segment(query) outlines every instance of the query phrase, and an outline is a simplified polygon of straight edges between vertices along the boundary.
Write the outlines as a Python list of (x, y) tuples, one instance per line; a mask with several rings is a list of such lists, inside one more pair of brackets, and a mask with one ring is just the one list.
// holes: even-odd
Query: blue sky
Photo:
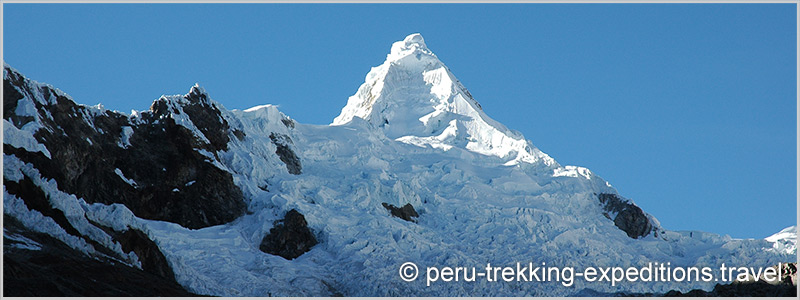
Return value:
[(184, 94), (196, 81), (228, 109), (242, 109), (261, 104), (279, 104), (282, 111), (302, 123), (329, 124), (363, 81), (370, 68), (383, 62), (393, 42), (417, 31), (423, 34), (429, 47), (446, 63), (491, 117), (520, 132), (563, 165), (587, 166), (661, 221), (667, 229), (709, 231), (742, 238), (764, 237), (796, 223), (796, 110), (797, 89), (796, 8), (794, 4), (468, 4), (445, 5), (331, 4), (319, 5), (257, 4), (65, 4), (4, 4), (3, 60), (30, 78), (57, 86), (83, 104), (103, 103), (106, 108), (125, 112), (147, 109), (151, 101), (163, 94)]

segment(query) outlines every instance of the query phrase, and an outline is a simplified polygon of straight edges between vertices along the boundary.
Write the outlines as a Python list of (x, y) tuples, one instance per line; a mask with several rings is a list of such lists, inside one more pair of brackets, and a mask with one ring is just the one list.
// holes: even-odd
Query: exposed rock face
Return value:
[[(45, 150), (38, 150), (4, 139), (3, 153), (32, 165), (36, 172), (22, 172), (21, 178), (3, 178), (4, 189), (11, 195), (23, 201), (26, 207), (51, 219), (68, 234), (86, 242), (95, 251), (84, 252), (71, 248), (56, 238), (29, 230), (11, 216), (4, 215), (4, 230), (13, 229), (44, 246), (37, 250), (4, 247), (4, 283), (7, 295), (36, 296), (186, 296), (192, 295), (176, 283), (173, 271), (157, 244), (141, 231), (131, 228), (119, 231), (97, 224), (85, 215), (66, 214), (51, 198), (56, 192), (74, 195), (90, 203), (123, 204), (138, 217), (173, 222), (188, 228), (200, 228), (230, 222), (244, 213), (245, 205), (241, 191), (233, 182), (232, 175), (216, 166), (217, 152), (226, 150), (232, 137), (244, 139), (244, 132), (230, 127), (217, 106), (202, 89), (196, 86), (185, 96), (162, 97), (152, 103), (150, 110), (128, 116), (117, 112), (76, 104), (65, 94), (51, 87), (30, 81), (11, 68), (5, 66), (3, 100), (4, 126), (16, 128), (4, 130), (4, 134), (21, 130), (32, 132), (35, 142), (44, 146)], [(103, 231), (121, 246), (121, 252), (96, 235), (87, 234), (86, 221)], [(133, 267), (131, 258), (122, 253), (136, 253), (141, 270)], [(46, 188), (42, 182), (54, 179), (58, 191)]]
[(386, 203), (382, 203), (383, 207), (387, 209), (393, 215), (391, 216), (397, 217), (410, 222), (416, 222), (415, 218), (420, 217), (416, 211), (413, 206), (409, 203), (400, 208), (390, 204)]
[(797, 263), (783, 263), (775, 267), (781, 268), (780, 273), (782, 274), (782, 278), (780, 278), (780, 282), (784, 284), (790, 284), (794, 286), (798, 286), (797, 275)]
[(283, 219), (278, 221), (270, 231), (263, 239), (260, 245), (260, 250), (266, 253), (277, 255), (290, 260), (298, 257), (304, 253), (309, 251), (318, 242), (309, 229), (304, 216), (293, 209), (286, 213)]
[[(221, 113), (218, 107), (211, 102), (207, 95), (202, 89), (195, 86), (190, 91), (184, 98), (187, 100), (188, 104), (182, 105), (182, 109), (186, 113), (193, 123), (209, 141), (208, 145), (210, 149), (215, 151), (228, 149), (229, 136), (231, 135), (231, 130), (227, 121), (221, 117)], [(164, 116), (156, 113), (158, 117)]]
[(602, 193), (597, 196), (606, 213), (604, 214), (607, 218), (612, 219), (609, 213), (617, 215), (613, 219), (615, 225), (626, 233), (630, 237), (636, 239), (647, 235), (654, 229), (646, 215), (638, 206), (623, 200), (618, 196), (614, 194)]
[[(60, 241), (45, 234), (27, 230), (14, 218), (4, 215), (3, 288), (5, 296), (35, 296), (39, 297), (70, 296), (141, 296), (197, 296), (188, 292), (174, 281), (124, 264), (118, 261), (87, 256), (71, 248)], [(41, 248), (34, 250), (16, 247), (18, 242), (5, 238), (8, 233), (24, 237)]]
[[(61, 93), (50, 88), (33, 85), (14, 70), (6, 67), (4, 85), (4, 117), (18, 129), (38, 119), (42, 127), (34, 135), (37, 141), (46, 146), (52, 156), (48, 158), (44, 154), (4, 145), (4, 153), (16, 156), (22, 160), (33, 164), (45, 177), (55, 179), (60, 189), (92, 203), (122, 203), (139, 217), (174, 222), (188, 228), (200, 228), (229, 222), (243, 214), (245, 209), (241, 191), (233, 182), (232, 176), (209, 161), (208, 153), (215, 156), (217, 151), (226, 150), (232, 131), (216, 106), (200, 88), (196, 87), (180, 100), (163, 97), (155, 101), (149, 110), (138, 116), (126, 116), (116, 112), (78, 105)], [(36, 117), (16, 114), (19, 104), (34, 105)], [(201, 137), (175, 120), (185, 123), (187, 119), (200, 131)], [(35, 100), (40, 93), (44, 99)]]
[[(296, 175), (301, 174), (301, 169), (302, 169), (299, 158), (298, 158), (293, 150), (289, 146), (292, 142), (291, 138), (285, 135), (272, 133), (270, 134), (270, 138), (273, 144), (277, 147), (276, 152), (280, 159), (286, 166), (289, 173)], [(290, 126), (294, 127), (293, 123), (284, 122), (284, 124), (293, 124)]]

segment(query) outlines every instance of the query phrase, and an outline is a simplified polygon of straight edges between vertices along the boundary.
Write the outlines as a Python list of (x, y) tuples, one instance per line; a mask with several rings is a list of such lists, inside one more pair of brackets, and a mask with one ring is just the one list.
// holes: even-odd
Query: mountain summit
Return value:
[(383, 130), (387, 137), (409, 144), (446, 150), (456, 147), (480, 154), (497, 157), (507, 164), (516, 164), (520, 162), (541, 163), (547, 166), (557, 166), (554, 160), (536, 148), (519, 133), (510, 130), (484, 113), (480, 105), (447, 67), (426, 45), (423, 36), (416, 32), (393, 44), (385, 62), (379, 66), (372, 68), (355, 95), (351, 96), (339, 116), (334, 119), (332, 125), (341, 125), (349, 122), (354, 118), (360, 118)]

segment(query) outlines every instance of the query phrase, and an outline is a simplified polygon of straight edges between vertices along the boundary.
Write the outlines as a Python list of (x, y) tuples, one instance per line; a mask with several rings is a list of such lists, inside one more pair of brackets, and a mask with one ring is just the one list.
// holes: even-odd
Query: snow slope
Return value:
[[(671, 231), (661, 228), (656, 219), (648, 215), (656, 230), (640, 239), (630, 238), (607, 217), (596, 196), (602, 193), (618, 194), (608, 182), (582, 167), (560, 165), (522, 136), (487, 116), (466, 89), (426, 45), (418, 33), (393, 44), (386, 61), (369, 72), (364, 82), (330, 126), (295, 123), (271, 104), (243, 110), (220, 110), (229, 125), (246, 133), (244, 139), (231, 139), (227, 150), (204, 155), (217, 166), (233, 174), (235, 184), (241, 188), (248, 207), (245, 215), (227, 224), (192, 230), (169, 222), (140, 219), (122, 205), (88, 204), (78, 197), (58, 196), (55, 201), (76, 211), (73, 218), (89, 220), (113, 228), (137, 228), (156, 242), (174, 270), (178, 282), (194, 293), (223, 296), (312, 296), (342, 294), (348, 296), (549, 296), (580, 295), (587, 289), (604, 292), (659, 292), (712, 288), (715, 282), (660, 282), (612, 284), (577, 280), (568, 288), (558, 282), (438, 282), (426, 287), (424, 269), (429, 266), (484, 267), (487, 263), (509, 267), (517, 262), (581, 268), (591, 266), (641, 267), (654, 262), (669, 262), (674, 266), (768, 266), (796, 259), (796, 226), (762, 240), (740, 240), (711, 233)], [(259, 251), (259, 242), (283, 214), (292, 208), (302, 213), (321, 244), (292, 261)], [(92, 248), (49, 226), (25, 207), (15, 197), (4, 192), (4, 212), (30, 222), (32, 226), (89, 253)], [(36, 129), (18, 129), (4, 121), (4, 142), (44, 153), (49, 152), (31, 136)], [(303, 165), (301, 175), (289, 173), (270, 137), (275, 133), (286, 137)], [(383, 201), (398, 207), (410, 202), (421, 215), (415, 224), (391, 216), (382, 205)], [(41, 180), (37, 173), (13, 155), (4, 156), (6, 179), (24, 171)], [(423, 272), (416, 281), (403, 282), (397, 274), (402, 263), (415, 262)], [(178, 123), (202, 136), (190, 119)], [(119, 145), (128, 145), (123, 135)]]
[(764, 239), (773, 244), (773, 248), (778, 252), (791, 253), (796, 253), (797, 244), (797, 226), (790, 226), (773, 235), (770, 236)]

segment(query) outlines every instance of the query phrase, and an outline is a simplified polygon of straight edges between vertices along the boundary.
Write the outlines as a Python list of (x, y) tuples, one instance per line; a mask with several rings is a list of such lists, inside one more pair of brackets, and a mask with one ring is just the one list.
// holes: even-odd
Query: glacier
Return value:
[[(587, 292), (664, 293), (671, 290), (711, 289), (717, 282), (625, 282), (613, 286), (607, 282), (588, 282), (578, 279), (569, 288), (558, 282), (437, 282), (427, 286), (422, 274), (413, 282), (402, 281), (397, 271), (404, 262), (412, 262), (421, 267), (453, 267), (510, 266), (520, 262), (566, 267), (640, 267), (657, 262), (717, 269), (720, 265), (758, 267), (797, 261), (795, 226), (764, 239), (737, 239), (706, 232), (674, 231), (661, 227), (654, 216), (643, 213), (651, 226), (645, 235), (634, 239), (614, 223), (616, 215), (600, 205), (598, 194), (620, 195), (611, 184), (584, 167), (560, 165), (522, 135), (487, 116), (469, 92), (426, 45), (421, 34), (413, 34), (393, 44), (385, 62), (369, 71), (364, 82), (329, 126), (298, 123), (270, 104), (243, 110), (225, 108), (197, 84), (191, 93), (206, 95), (229, 126), (243, 132), (243, 139), (232, 138), (223, 150), (195, 150), (215, 166), (231, 174), (246, 203), (246, 213), (228, 223), (193, 230), (171, 222), (140, 218), (122, 204), (87, 203), (84, 199), (61, 192), (54, 181), (49, 181), (17, 156), (4, 154), (4, 178), (14, 180), (26, 175), (49, 190), (53, 202), (69, 211), (69, 221), (82, 233), (89, 234), (125, 258), (127, 264), (141, 267), (135, 254), (126, 253), (101, 231), (91, 229), (89, 221), (111, 228), (141, 230), (158, 245), (175, 274), (176, 281), (193, 293), (220, 296), (585, 296)], [(289, 260), (259, 251), (259, 243), (286, 211), (293, 209), (301, 212), (320, 243), (296, 259)], [(58, 225), (26, 207), (16, 196), (4, 191), (3, 212), (23, 221), (37, 231), (48, 233), (87, 254), (100, 255), (92, 246), (60, 229)], [(35, 140), (36, 121), (20, 129), (4, 119), (3, 128), (4, 143), (50, 156), (47, 148)], [(182, 108), (189, 94), (162, 97), (171, 109), (168, 117), (206, 143), (210, 141)], [(277, 153), (276, 135), (293, 150), (303, 169), (292, 173)], [(392, 217), (381, 203), (399, 207), (410, 203), (420, 214), (415, 223)], [(20, 100), (19, 112), (40, 119), (31, 108), (34, 101), (49, 101), (46, 95), (38, 94)], [(117, 139), (118, 147), (131, 147), (130, 126)], [(117, 168), (117, 175), (134, 187), (137, 183)], [(31, 80), (29, 84), (39, 90), (48, 86)], [(100, 115), (105, 111), (100, 105), (93, 110)], [(630, 199), (621, 198), (624, 203), (635, 205)], [(136, 110), (128, 116), (136, 120)]]

